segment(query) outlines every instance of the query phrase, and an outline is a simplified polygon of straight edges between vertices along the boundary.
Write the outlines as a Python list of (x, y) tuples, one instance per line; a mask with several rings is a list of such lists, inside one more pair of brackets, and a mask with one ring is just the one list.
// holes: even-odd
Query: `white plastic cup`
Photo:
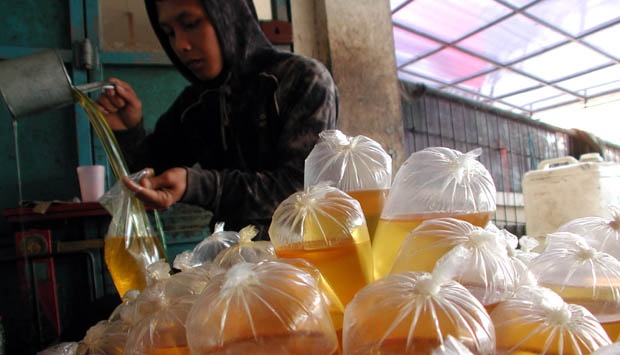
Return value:
[(102, 165), (88, 165), (77, 167), (77, 172), (79, 183), (82, 200), (82, 202), (96, 202), (104, 194), (105, 176), (105, 167)]

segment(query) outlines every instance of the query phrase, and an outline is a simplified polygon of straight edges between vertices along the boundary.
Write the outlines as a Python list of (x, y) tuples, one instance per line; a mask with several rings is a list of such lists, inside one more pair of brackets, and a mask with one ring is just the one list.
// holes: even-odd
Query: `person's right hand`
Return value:
[(105, 116), (112, 130), (124, 130), (136, 126), (142, 119), (142, 103), (132, 88), (129, 84), (116, 78), (109, 78), (108, 81), (114, 84), (115, 88), (104, 90), (97, 99), (96, 103)]

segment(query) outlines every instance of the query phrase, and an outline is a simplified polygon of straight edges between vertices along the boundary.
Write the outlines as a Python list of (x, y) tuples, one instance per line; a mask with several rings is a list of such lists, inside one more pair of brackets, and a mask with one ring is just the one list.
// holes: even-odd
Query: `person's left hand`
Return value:
[(164, 209), (169, 207), (181, 199), (185, 192), (187, 183), (187, 172), (185, 168), (172, 168), (155, 177), (153, 169), (148, 169), (148, 174), (137, 183), (131, 180), (127, 177), (123, 177), (123, 181), (130, 191), (135, 192), (135, 196), (147, 204), (159, 209)]

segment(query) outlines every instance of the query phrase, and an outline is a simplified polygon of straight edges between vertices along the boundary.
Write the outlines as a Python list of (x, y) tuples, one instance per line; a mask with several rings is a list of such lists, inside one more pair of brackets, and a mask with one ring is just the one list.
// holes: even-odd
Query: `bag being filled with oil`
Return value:
[(565, 232), (547, 234), (546, 249), (530, 263), (530, 270), (540, 285), (551, 289), (557, 293), (568, 303), (581, 305), (588, 309), (599, 321), (612, 339), (617, 339), (620, 334), (620, 261), (606, 253), (600, 252), (589, 246), (585, 238), (576, 234)]
[(588, 244), (599, 251), (607, 253), (615, 257), (616, 259), (620, 259), (620, 207), (616, 206), (609, 206), (611, 217), (610, 219), (596, 216), (579, 218), (569, 221), (558, 228), (557, 232), (569, 232), (582, 236), (587, 239)]
[(559, 295), (547, 288), (538, 286), (523, 286), (518, 289), (513, 297), (499, 303), (491, 314), (497, 338), (497, 354), (589, 354), (601, 347), (611, 344), (609, 337), (596, 319), (585, 307), (575, 304), (566, 303)]
[[(108, 192), (101, 197), (99, 201), (108, 211), (112, 217), (104, 242), (104, 257), (109, 271), (117, 291), (121, 297), (128, 291), (133, 289), (142, 290), (147, 286), (146, 268), (151, 264), (166, 258), (162, 245), (155, 230), (151, 225), (142, 202), (135, 197), (122, 181), (118, 181)], [(133, 181), (138, 182), (148, 173), (145, 169), (128, 177)]]
[(345, 306), (353, 297), (357, 291), (372, 281), (372, 252), (366, 222), (359, 202), (337, 188), (321, 183), (307, 188), (288, 197), (275, 210), (269, 232), (270, 237), (279, 258), (302, 258), (317, 266)]
[(327, 182), (331, 185), (340, 189), (359, 201), (366, 219), (371, 242), (392, 181), (392, 159), (379, 143), (370, 138), (361, 135), (354, 137), (347, 136), (338, 130), (326, 130), (319, 134), (320, 140), (305, 160), (304, 187), (312, 186), (322, 182)]
[(187, 319), (187, 340), (192, 354), (220, 353), (225, 354), (334, 354), (338, 348), (338, 340), (327, 308), (323, 301), (314, 276), (295, 266), (275, 260), (256, 263), (240, 263), (235, 265), (225, 273), (214, 277), (201, 294), (194, 304)]
[(406, 237), (396, 257), (390, 273), (394, 274), (409, 271), (421, 271), (432, 272), (436, 275), (440, 273), (443, 277), (453, 279), (464, 286), (486, 307), (491, 307), (498, 302), (512, 295), (517, 284), (517, 274), (513, 261), (508, 255), (505, 238), (500, 234), (499, 229), (495, 232), (475, 226), (468, 222), (451, 218), (438, 218), (423, 222)]
[(489, 172), (477, 159), (483, 150), (479, 148), (465, 154), (449, 148), (441, 147), (432, 147), (413, 153), (398, 170), (379, 221), (372, 246), (375, 266), (375, 277), (379, 278), (387, 274), (406, 235), (425, 220), (443, 217), (449, 217), (467, 221), (482, 228), (489, 222), (495, 211), (496, 188)]
[(465, 288), (454, 280), (447, 279), (442, 276), (423, 272), (406, 272), (399, 274), (391, 274), (364, 287), (345, 308), (343, 342), (344, 354), (430, 354), (435, 349), (445, 343), (449, 335), (454, 336), (475, 354), (494, 354), (495, 346), (495, 333), (489, 315), (478, 300)]

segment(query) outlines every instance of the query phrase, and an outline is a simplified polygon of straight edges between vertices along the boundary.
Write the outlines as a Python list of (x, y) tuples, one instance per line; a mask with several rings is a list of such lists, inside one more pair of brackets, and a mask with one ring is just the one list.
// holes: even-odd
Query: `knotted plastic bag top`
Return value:
[(421, 271), (432, 272), (457, 281), (463, 285), (479, 300), (485, 305), (491, 305), (513, 294), (518, 280), (516, 268), (508, 255), (505, 237), (498, 231), (488, 230), (475, 226), (468, 222), (451, 218), (439, 218), (425, 221), (407, 236), (397, 255), (390, 273), (394, 274), (406, 271)]
[(240, 235), (235, 231), (224, 231), (224, 222), (220, 222), (215, 225), (214, 232), (196, 245), (192, 251), (190, 261), (192, 267), (213, 261), (221, 251), (239, 243)]
[(446, 342), (448, 335), (452, 335), (475, 354), (495, 354), (495, 333), (489, 316), (479, 301), (465, 288), (455, 281), (424, 272), (406, 272), (398, 274), (390, 274), (368, 285), (360, 291), (345, 309), (343, 344), (344, 354), (420, 354), (429, 353)]
[[(559, 294), (566, 302), (579, 304), (587, 308), (605, 327), (607, 323), (614, 323), (620, 321), (620, 261), (606, 253), (598, 251), (590, 246), (585, 238), (576, 234), (565, 232), (559, 232), (547, 235), (547, 245), (545, 250), (537, 257), (531, 261), (530, 269), (540, 285), (551, 289)], [(618, 334), (610, 335), (614, 340)]]
[(318, 354), (331, 354), (338, 349), (338, 340), (326, 306), (322, 300), (316, 277), (290, 264), (276, 261), (265, 261), (257, 263), (237, 263), (225, 273), (214, 277), (194, 304), (187, 319), (187, 340), (192, 353), (225, 353), (236, 354), (255, 353), (259, 348), (261, 353)]
[(373, 190), (390, 189), (392, 174), (392, 159), (379, 143), (368, 137), (361, 135), (354, 137), (347, 136), (338, 130), (326, 130), (319, 134), (319, 141), (305, 160), (304, 181), (304, 187), (315, 185), (321, 182), (328, 182), (333, 186), (345, 191)]
[(273, 260), (277, 258), (274, 247), (271, 242), (262, 240), (256, 241), (251, 240), (258, 235), (258, 229), (252, 224), (241, 229), (238, 234), (239, 236), (238, 242), (230, 247), (223, 250), (215, 257), (213, 263), (224, 269), (228, 269), (238, 263), (244, 262), (255, 263), (266, 260)]
[(494, 182), (488, 170), (476, 159), (483, 152), (480, 148), (464, 153), (445, 147), (431, 147), (411, 154), (397, 172), (382, 214), (380, 218), (393, 218), (404, 216), (434, 213), (442, 213), (461, 214), (494, 212), (496, 208), (496, 190)]
[(277, 249), (281, 247), (299, 243), (318, 242), (328, 245), (335, 244), (344, 240), (354, 240), (361, 243), (369, 240), (366, 222), (359, 202), (337, 188), (322, 184), (306, 187), (303, 191), (296, 192), (280, 203), (274, 212), (269, 230), (270, 240)]
[(584, 217), (571, 220), (558, 228), (557, 232), (570, 232), (582, 236), (587, 240), (588, 244), (599, 251), (607, 253), (613, 256), (617, 259), (620, 259), (620, 207), (616, 206), (609, 206), (611, 218), (597, 217), (599, 216)]
[(558, 294), (546, 288), (538, 286), (523, 286), (518, 289), (513, 297), (499, 303), (491, 314), (497, 337), (497, 354), (527, 353), (536, 354), (589, 354), (601, 347), (611, 344), (611, 340), (594, 316), (585, 307), (575, 304), (566, 303)]

